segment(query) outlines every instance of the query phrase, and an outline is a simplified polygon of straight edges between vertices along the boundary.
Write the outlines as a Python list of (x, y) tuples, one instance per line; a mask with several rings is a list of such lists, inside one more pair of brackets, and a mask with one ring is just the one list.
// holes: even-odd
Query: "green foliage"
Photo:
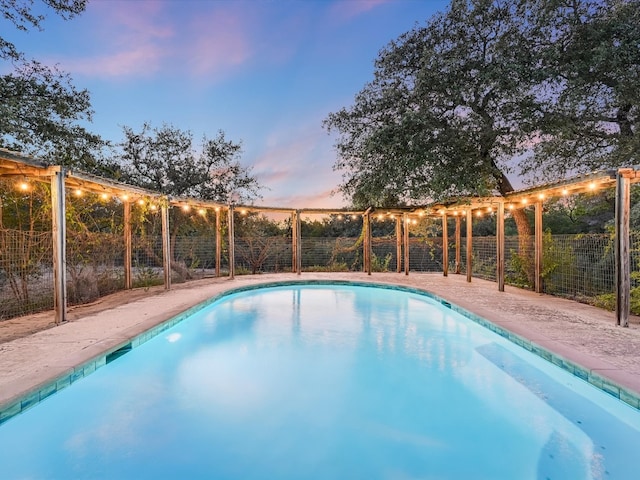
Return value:
[(355, 204), (380, 206), (469, 194), (485, 194), (496, 188), (503, 193), (513, 189), (504, 174), (506, 161), (523, 150), (523, 146), (531, 133), (531, 123), (535, 101), (531, 88), (535, 71), (522, 2), (453, 1), (446, 13), (435, 15), (422, 27), (416, 27), (382, 49), (375, 63), (374, 79), (356, 96), (354, 105), (329, 115), (324, 124), (328, 130), (339, 134), (336, 145), (339, 159), (334, 168), (344, 171), (343, 193), (352, 197)]
[(393, 257), (391, 253), (388, 253), (384, 258), (380, 258), (373, 253), (371, 255), (371, 268), (372, 272), (389, 272), (389, 265)]
[(150, 287), (163, 284), (164, 280), (156, 269), (148, 266), (135, 266), (135, 279), (132, 285), (136, 288), (143, 287), (147, 291)]
[(309, 272), (346, 272), (350, 270), (347, 264), (343, 262), (334, 262), (327, 265), (313, 265), (304, 267), (304, 271)]
[(194, 147), (193, 133), (165, 124), (159, 128), (154, 128), (145, 123), (139, 133), (128, 127), (124, 127), (125, 140), (120, 144), (123, 152), (123, 180), (138, 186), (173, 196), (187, 196), (222, 202), (245, 202), (253, 200), (258, 197), (259, 185), (257, 179), (250, 175), (250, 169), (243, 167), (240, 163), (241, 145), (225, 139), (223, 131), (219, 131), (212, 140), (204, 136), (198, 150)]
[[(32, 155), (52, 164), (80, 168), (91, 173), (115, 175), (116, 165), (105, 160), (103, 153), (106, 143), (98, 136), (90, 133), (81, 124), (91, 120), (93, 112), (91, 108), (89, 93), (86, 89), (77, 89), (73, 84), (70, 76), (57, 68), (47, 66), (35, 60), (30, 60), (12, 43), (0, 36), (0, 59), (3, 63), (3, 73), (0, 77), (0, 146)], [(35, 2), (24, 0), (0, 0), (0, 22), (4, 21), (21, 31), (41, 30), (45, 15), (36, 12)], [(85, 0), (43, 0), (43, 4), (56, 14), (68, 19), (82, 12), (86, 4)]]
[[(571, 2), (539, 0), (453, 0), (446, 12), (437, 15), (383, 47), (375, 63), (374, 77), (356, 96), (353, 105), (330, 114), (323, 124), (331, 133), (337, 133), (336, 149), (339, 158), (334, 167), (344, 173), (340, 188), (358, 207), (394, 205), (444, 199), (451, 196), (509, 192), (513, 189), (505, 175), (514, 165), (531, 180), (556, 178), (570, 172), (584, 172), (611, 166), (638, 164), (640, 147), (640, 3), (635, 0), (576, 0)], [(524, 232), (524, 222), (517, 227)]]

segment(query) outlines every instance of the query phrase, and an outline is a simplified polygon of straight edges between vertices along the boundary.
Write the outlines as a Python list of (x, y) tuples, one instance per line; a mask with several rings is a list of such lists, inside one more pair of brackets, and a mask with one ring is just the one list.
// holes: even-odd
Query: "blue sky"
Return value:
[(122, 125), (138, 130), (146, 120), (156, 127), (165, 122), (192, 132), (197, 139), (223, 130), (227, 139), (243, 144), (242, 161), (265, 188), (257, 204), (288, 207), (339, 207), (347, 204), (340, 194), (330, 195), (340, 182), (341, 174), (332, 170), (336, 159), (333, 139), (321, 126), (328, 113), (352, 104), (355, 95), (373, 76), (373, 63), (381, 47), (445, 8), (449, 1), (437, 0), (245, 0), (90, 0), (85, 13), (69, 22), (50, 15), (44, 23), (44, 31), (14, 32), (6, 36), (29, 56), (48, 64), (57, 64), (71, 75), (77, 87), (89, 89), (95, 114), (90, 130), (114, 142), (122, 140)]

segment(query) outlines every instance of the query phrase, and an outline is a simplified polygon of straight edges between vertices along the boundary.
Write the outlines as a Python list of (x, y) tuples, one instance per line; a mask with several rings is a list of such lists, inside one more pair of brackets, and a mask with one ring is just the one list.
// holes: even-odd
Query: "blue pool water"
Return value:
[(224, 298), (0, 426), (0, 476), (4, 478), (98, 478), (113, 479), (214, 478), (511, 479), (639, 479), (640, 413), (623, 403), (427, 297), (411, 293), (379, 288), (343, 286), (286, 286), (234, 294)]

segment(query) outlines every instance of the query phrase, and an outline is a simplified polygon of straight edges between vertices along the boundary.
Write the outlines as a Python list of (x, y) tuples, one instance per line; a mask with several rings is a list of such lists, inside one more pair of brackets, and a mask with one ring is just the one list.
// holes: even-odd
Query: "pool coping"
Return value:
[(138, 347), (197, 312), (228, 296), (248, 291), (284, 286), (307, 285), (348, 285), (401, 291), (425, 296), (464, 316), (541, 358), (557, 366), (635, 409), (640, 411), (640, 393), (626, 387), (611, 379), (562, 356), (529, 339), (491, 321), (426, 289), (417, 287), (372, 281), (329, 279), (290, 279), (268, 281), (247, 285), (232, 287), (214, 295), (147, 329), (124, 340), (48, 381), (36, 386), (17, 398), (0, 405), (0, 425), (31, 408), (52, 395), (62, 390), (133, 349)]

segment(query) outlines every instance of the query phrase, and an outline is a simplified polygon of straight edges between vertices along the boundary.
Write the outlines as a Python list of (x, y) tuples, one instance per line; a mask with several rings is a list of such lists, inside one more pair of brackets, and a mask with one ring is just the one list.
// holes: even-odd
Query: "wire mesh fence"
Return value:
[(0, 320), (14, 317), (53, 308), (52, 236), (50, 232), (35, 232), (0, 229)]
[[(543, 238), (543, 263), (542, 268), (543, 290), (547, 293), (607, 306), (605, 300), (615, 292), (614, 243), (610, 234), (555, 235), (545, 234)], [(52, 232), (40, 232), (0, 229), (0, 320), (53, 308)], [(125, 243), (122, 231), (94, 232), (70, 228), (67, 232), (67, 290), (69, 305), (85, 303), (124, 288)], [(273, 234), (250, 235), (251, 230), (247, 229), (235, 238), (235, 266), (237, 274), (290, 272), (293, 268), (292, 237), (285, 224)], [(303, 236), (301, 243), (303, 271), (363, 271), (363, 236), (327, 237)], [(172, 281), (179, 282), (216, 275), (216, 230), (209, 230), (171, 236), (170, 246)], [(138, 229), (132, 237), (132, 278), (134, 287), (147, 287), (163, 283), (163, 262), (162, 239), (154, 228)], [(507, 236), (505, 240), (505, 283), (526, 288), (533, 287), (533, 237)], [(409, 249), (410, 272), (442, 272), (442, 236), (410, 236)], [(496, 238), (492, 236), (474, 236), (472, 242), (472, 276), (496, 281)], [(402, 250), (398, 259), (398, 241), (393, 235), (372, 238), (372, 272), (392, 272), (404, 267)], [(640, 232), (631, 232), (632, 287), (637, 287), (640, 276)], [(227, 275), (229, 270), (229, 241), (226, 232), (221, 232), (220, 275)], [(449, 272), (454, 274), (456, 265), (456, 246), (450, 236), (448, 245), (449, 257)], [(460, 273), (466, 273), (466, 238), (462, 236), (460, 247)]]

